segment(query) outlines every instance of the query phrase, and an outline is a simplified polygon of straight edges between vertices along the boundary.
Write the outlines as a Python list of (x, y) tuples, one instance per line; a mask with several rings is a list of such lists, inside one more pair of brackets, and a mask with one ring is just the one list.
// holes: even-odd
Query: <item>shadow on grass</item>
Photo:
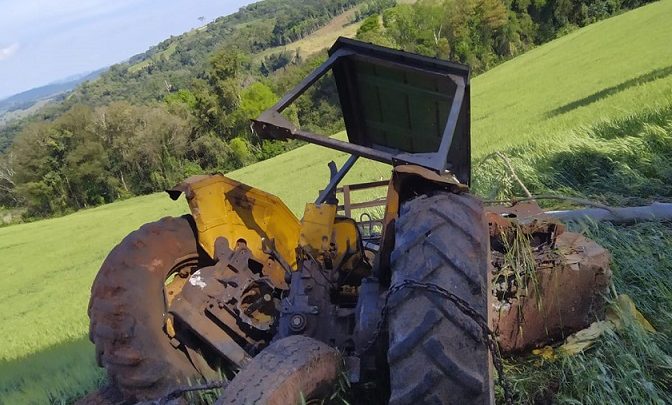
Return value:
[(609, 96), (616, 94), (629, 88), (650, 82), (672, 75), (672, 66), (668, 66), (668, 67), (656, 69), (649, 72), (623, 82), (615, 86), (606, 88), (581, 99), (574, 101), (552, 110), (547, 113), (548, 118), (564, 114), (575, 109), (591, 104)]
[(668, 122), (672, 120), (672, 104), (658, 109), (645, 111), (619, 119), (600, 122), (586, 130), (587, 134), (592, 137), (604, 140), (613, 140), (617, 138), (624, 138), (642, 133), (647, 127), (653, 125), (661, 127), (665, 127)]
[[(672, 200), (672, 105), (666, 107), (642, 112), (619, 119), (599, 123), (592, 127), (579, 130), (559, 143), (540, 144), (513, 148), (507, 151), (521, 180), (533, 194), (545, 194), (549, 193), (584, 196), (614, 205), (645, 205), (653, 201), (668, 202)], [(475, 181), (478, 193), (492, 199), (506, 198), (512, 195), (521, 195), (517, 184), (507, 181), (509, 174), (500, 162), (490, 161), (476, 168)]]
[(574, 150), (558, 152), (550, 156), (539, 168), (543, 170), (541, 180), (550, 189), (568, 189), (581, 194), (592, 196), (601, 196), (604, 200), (616, 205), (647, 204), (652, 201), (669, 201), (672, 197), (672, 166), (662, 153), (672, 153), (672, 151), (662, 151), (660, 156), (653, 151), (633, 145), (629, 148), (616, 148), (604, 150), (591, 146), (584, 145)]
[(95, 365), (93, 346), (85, 335), (76, 339), (64, 342), (18, 359), (6, 360), (0, 360), (0, 403), (13, 404), (69, 404), (100, 386), (104, 378), (104, 372)]
[(604, 122), (585, 130), (585, 140), (577, 142), (575, 146), (567, 150), (549, 153), (546, 159), (539, 160), (536, 169), (548, 187), (566, 187), (588, 195), (606, 195), (617, 201), (621, 195), (623, 199), (634, 201), (669, 200), (672, 195), (672, 117), (672, 105), (664, 108), (639, 113), (617, 120)]

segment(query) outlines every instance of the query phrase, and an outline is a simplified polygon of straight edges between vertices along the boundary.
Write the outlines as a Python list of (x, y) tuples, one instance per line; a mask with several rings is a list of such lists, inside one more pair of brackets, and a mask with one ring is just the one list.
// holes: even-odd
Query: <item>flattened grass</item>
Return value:
[[(505, 152), (515, 168), (517, 175), (533, 194), (555, 193), (589, 197), (600, 202), (615, 205), (627, 205), (646, 204), (652, 201), (670, 201), (672, 197), (672, 103), (612, 119), (603, 120), (592, 126), (581, 127), (572, 131), (567, 131), (561, 139), (547, 140), (510, 148)], [(499, 161), (490, 156), (474, 160), (475, 169), (473, 186), (477, 193), (489, 199), (499, 199), (522, 194), (522, 190), (509, 177), (507, 168)]]

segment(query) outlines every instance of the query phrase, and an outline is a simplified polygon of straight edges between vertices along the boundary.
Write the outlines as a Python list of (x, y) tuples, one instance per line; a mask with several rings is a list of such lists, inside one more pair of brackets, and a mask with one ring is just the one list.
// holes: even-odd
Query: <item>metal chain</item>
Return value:
[[(378, 322), (374, 333), (363, 349), (359, 351), (360, 354), (369, 350), (376, 342), (384, 327), (388, 312), (390, 299), (393, 295), (406, 288), (417, 289), (421, 289), (439, 295), (453, 303), (460, 311), (476, 322), (481, 329), (483, 334), (482, 338), (486, 341), (488, 348), (492, 355), (493, 363), (498, 375), (498, 383), (501, 387), (504, 393), (504, 400), (507, 405), (513, 405), (513, 398), (511, 388), (509, 382), (504, 373), (501, 353), (497, 342), (495, 333), (491, 331), (486, 318), (485, 318), (470, 306), (468, 302), (437, 285), (432, 283), (427, 283), (406, 279), (399, 283), (392, 285), (388, 290), (381, 313), (381, 317)], [(208, 384), (199, 386), (183, 387), (177, 389), (157, 401), (153, 401), (152, 404), (162, 405), (186, 392), (225, 387), (229, 381), (215, 381)]]
[(493, 363), (498, 375), (498, 383), (501, 387), (504, 393), (504, 400), (507, 405), (513, 405), (513, 396), (509, 382), (504, 373), (502, 358), (496, 338), (496, 334), (490, 330), (487, 319), (472, 308), (466, 301), (435, 284), (420, 282), (413, 280), (406, 279), (401, 282), (392, 285), (388, 290), (381, 313), (381, 317), (378, 322), (375, 332), (360, 353), (366, 352), (374, 345), (383, 329), (386, 321), (390, 299), (393, 295), (406, 288), (417, 289), (421, 289), (439, 295), (453, 303), (460, 311), (476, 322), (481, 329), (483, 334), (482, 338), (487, 342), (488, 348), (492, 355)]

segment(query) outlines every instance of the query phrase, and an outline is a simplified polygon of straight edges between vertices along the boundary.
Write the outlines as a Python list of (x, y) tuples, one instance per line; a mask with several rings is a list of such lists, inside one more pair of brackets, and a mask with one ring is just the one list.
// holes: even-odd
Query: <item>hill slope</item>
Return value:
[[(632, 120), (648, 120), (645, 111), (657, 107), (664, 109), (657, 121), (671, 121), (672, 76), (666, 70), (672, 63), (672, 51), (667, 40), (672, 37), (672, 28), (665, 17), (672, 14), (672, 1), (665, 0), (582, 29), (504, 64), (473, 80), (472, 98), (474, 146), (478, 157), (494, 150), (534, 142), (541, 151), (550, 138), (578, 140), (584, 127), (599, 128), (600, 122), (634, 114)], [(164, 194), (154, 194), (79, 212), (73, 215), (0, 229), (0, 249), (3, 259), (4, 289), (12, 293), (0, 295), (0, 307), (11, 309), (3, 312), (0, 321), (9, 332), (0, 351), (0, 398), (7, 403), (41, 403), (76, 397), (96, 386), (102, 373), (95, 368), (91, 346), (88, 342), (86, 308), (90, 285), (105, 255), (123, 236), (143, 223), (186, 212), (185, 201), (172, 202)], [(327, 161), (332, 158), (342, 164), (345, 155), (314, 146), (307, 146), (234, 172), (230, 176), (281, 196), (295, 213), (301, 214), (303, 202), (313, 199), (328, 177)], [(664, 308), (672, 304), (672, 287), (668, 279), (655, 279), (657, 268), (672, 272), (672, 266), (660, 267), (654, 262), (645, 280), (633, 274), (619, 279), (617, 287), (630, 292), (660, 332), (661, 339), (672, 336)], [(670, 229), (653, 230), (645, 228), (641, 244), (657, 243), (659, 255), (646, 260), (670, 260), (665, 252), (672, 250)], [(359, 162), (345, 182), (376, 180), (389, 175), (389, 167), (369, 162)], [(618, 247), (615, 269), (619, 278), (627, 269), (636, 269), (613, 234), (596, 232), (598, 240)], [(634, 294), (651, 280), (649, 296), (657, 297), (657, 306), (650, 305)], [(649, 370), (638, 370), (641, 385), (655, 393), (665, 392), (655, 383), (646, 384)], [(672, 144), (670, 130), (662, 126), (661, 143)], [(640, 248), (630, 255), (635, 258), (648, 253)], [(649, 360), (654, 365), (664, 357)], [(650, 265), (640, 260), (643, 269)]]
[(475, 78), (472, 83), (472, 123), (475, 151), (480, 154), (525, 142), (542, 140), (557, 136), (568, 129), (651, 107), (669, 104), (672, 100), (672, 26), (668, 18), (672, 10), (672, 2), (664, 0), (588, 26), (526, 53)]
[(0, 100), (0, 119), (4, 112), (9, 112), (21, 109), (26, 109), (41, 100), (49, 99), (69, 91), (73, 89), (83, 82), (95, 79), (107, 69), (105, 68), (88, 73), (76, 76), (25, 91)]

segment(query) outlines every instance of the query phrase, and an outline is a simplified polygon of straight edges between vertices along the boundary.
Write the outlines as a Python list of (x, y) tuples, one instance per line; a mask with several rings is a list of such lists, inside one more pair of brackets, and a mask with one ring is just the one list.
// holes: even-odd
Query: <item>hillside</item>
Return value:
[(672, 47), (668, 45), (672, 34), (672, 25), (664, 23), (672, 7), (671, 3), (665, 0), (591, 25), (571, 33), (544, 46), (532, 50), (473, 79), (472, 96), (474, 100), (472, 117), (475, 151), (480, 154), (531, 141), (542, 141), (560, 136), (566, 130), (647, 108), (669, 105), (672, 100)]
[[(506, 183), (506, 174), (480, 159), (493, 150), (502, 150), (513, 158), (521, 176), (538, 193), (556, 189), (600, 199), (607, 188), (614, 194), (637, 193), (643, 200), (654, 195), (672, 197), (672, 191), (667, 188), (672, 170), (672, 76), (667, 71), (672, 55), (667, 38), (672, 37), (672, 28), (665, 17), (672, 14), (672, 1), (664, 0), (581, 29), (510, 61), (473, 80), (472, 101), (477, 191), (484, 195)], [(0, 228), (0, 243), (6, 292), (0, 299), (3, 310), (0, 321), (9, 333), (0, 349), (0, 403), (43, 403), (72, 399), (98, 386), (102, 373), (94, 365), (92, 345), (88, 342), (86, 309), (90, 284), (106, 254), (123, 236), (147, 221), (188, 212), (184, 200), (173, 202), (161, 193), (118, 202), (59, 218)], [(587, 225), (581, 229), (613, 251), (616, 290), (629, 293), (658, 331), (654, 337), (629, 329), (622, 334), (609, 336), (598, 348), (585, 355), (542, 364), (535, 360), (506, 364), (522, 402), (532, 402), (544, 395), (556, 395), (560, 403), (617, 403), (629, 400), (639, 403), (669, 403), (672, 362), (672, 282), (672, 228), (645, 224), (627, 228)], [(315, 146), (306, 146), (228, 174), (232, 177), (281, 196), (295, 213), (300, 216), (304, 202), (313, 199), (328, 177), (327, 162), (333, 158), (341, 165), (346, 156)], [(360, 160), (345, 182), (386, 179), (389, 167)]]
[[(11, 128), (0, 128), (0, 154), (4, 151), (21, 130), (30, 122), (48, 122), (61, 115), (75, 105), (80, 104), (95, 107), (122, 100), (136, 105), (160, 102), (172, 91), (189, 88), (194, 79), (203, 78), (210, 59), (215, 51), (223, 49), (234, 49), (247, 55), (253, 55), (270, 48), (284, 46), (303, 39), (343, 15), (353, 16), (355, 8), (374, 0), (265, 0), (242, 7), (237, 13), (221, 17), (204, 26), (165, 40), (144, 52), (112, 66), (96, 80), (76, 87), (65, 83), (54, 84), (20, 94), (0, 102), (0, 121), (4, 110), (28, 107), (37, 98), (45, 99), (75, 88), (64, 100), (41, 109), (28, 121), (13, 121)], [(243, 66), (247, 74), (258, 74), (258, 64)], [(26, 114), (13, 114), (6, 119), (20, 118)]]
[[(176, 88), (185, 88), (193, 78), (202, 76), (210, 55), (218, 48), (234, 47), (241, 52), (252, 55), (274, 46), (279, 46), (294, 42), (312, 33), (327, 24), (336, 17), (366, 0), (340, 0), (336, 1), (316, 0), (267, 0), (243, 7), (236, 13), (222, 17), (202, 27), (164, 41), (144, 53), (131, 57), (128, 62), (113, 66), (110, 73), (104, 76), (94, 85), (82, 89), (74, 93), (69, 101), (84, 103), (88, 105), (99, 105), (121, 99), (132, 102), (143, 102), (159, 100), (165, 95), (165, 81)], [(103, 92), (105, 88), (113, 91)]]
[[(96, 71), (72, 77), (53, 83), (28, 90), (0, 100), (0, 153), (4, 152), (11, 144), (14, 136), (19, 130), (12, 127), (20, 122), (21, 119), (27, 118), (41, 111), (48, 103), (62, 101), (67, 93), (71, 91), (81, 84), (88, 81), (95, 79), (103, 73), (106, 69), (101, 69)], [(8, 128), (2, 128), (7, 124), (11, 126)]]
[(340, 36), (353, 38), (361, 25), (361, 21), (357, 22), (353, 22), (356, 10), (351, 9), (332, 19), (330, 22), (306, 37), (286, 45), (267, 49), (255, 56), (256, 59), (263, 60), (263, 58), (276, 53), (288, 52), (297, 53), (302, 57), (306, 57), (316, 53), (326, 48)]
[[(298, 144), (261, 140), (249, 132), (249, 120), (274, 103), (287, 90), (325, 58), (323, 51), (337, 34), (356, 34), (359, 39), (429, 56), (469, 63), (476, 76), (526, 51), (582, 27), (650, 1), (638, 0), (606, 5), (609, 0), (526, 2), (503, 3), (499, 1), (465, 2), (373, 0), (303, 1), (268, 0), (244, 7), (237, 13), (165, 41), (145, 53), (112, 67), (97, 80), (80, 86), (59, 103), (50, 103), (31, 119), (11, 123), (0, 130), (0, 149), (12, 143), (0, 156), (0, 206), (20, 211), (24, 220), (54, 216), (160, 190), (195, 172), (230, 171), (290, 150)], [(287, 112), (301, 127), (330, 135), (343, 129), (333, 83), (320, 81)], [(532, 116), (540, 129), (558, 127), (556, 120), (538, 114)], [(541, 94), (549, 85), (531, 82), (524, 95)], [(570, 91), (564, 95), (568, 100), (575, 95)], [(543, 105), (531, 98), (529, 104)]]
[(105, 71), (105, 69), (101, 69), (96, 71), (76, 76), (25, 91), (0, 100), (0, 120), (3, 116), (3, 113), (27, 109), (39, 101), (51, 99), (56, 96), (72, 90), (80, 84), (87, 81), (95, 79)]

